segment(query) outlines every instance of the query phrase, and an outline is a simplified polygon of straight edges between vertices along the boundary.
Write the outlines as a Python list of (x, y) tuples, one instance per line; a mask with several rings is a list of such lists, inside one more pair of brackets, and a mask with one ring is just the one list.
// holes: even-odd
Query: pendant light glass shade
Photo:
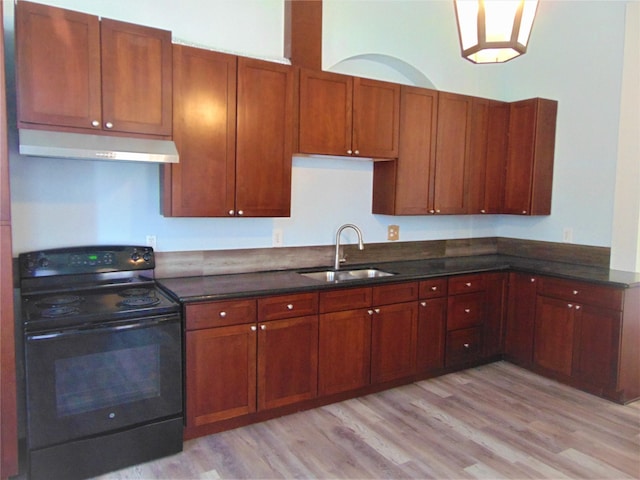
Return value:
[(462, 56), (474, 63), (498, 63), (507, 61), (525, 53), (538, 4), (538, 0), (454, 0)]

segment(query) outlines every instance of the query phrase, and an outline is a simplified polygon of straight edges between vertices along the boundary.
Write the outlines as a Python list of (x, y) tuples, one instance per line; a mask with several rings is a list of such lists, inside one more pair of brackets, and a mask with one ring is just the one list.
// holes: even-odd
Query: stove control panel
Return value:
[(154, 251), (151, 246), (97, 246), (93, 247), (76, 247), (46, 250), (19, 254), (20, 278), (26, 278), (83, 273), (99, 273), (119, 271), (144, 270), (153, 269), (155, 265)]

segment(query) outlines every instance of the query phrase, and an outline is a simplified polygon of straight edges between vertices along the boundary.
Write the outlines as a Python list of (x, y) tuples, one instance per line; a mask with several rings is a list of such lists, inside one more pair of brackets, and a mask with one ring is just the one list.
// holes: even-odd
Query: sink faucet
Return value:
[(340, 237), (343, 230), (347, 228), (352, 228), (357, 233), (358, 239), (358, 244), (359, 250), (363, 250), (364, 248), (362, 232), (356, 225), (352, 224), (345, 224), (338, 228), (336, 235), (335, 254), (334, 270), (339, 270), (340, 266), (339, 250), (340, 244)]

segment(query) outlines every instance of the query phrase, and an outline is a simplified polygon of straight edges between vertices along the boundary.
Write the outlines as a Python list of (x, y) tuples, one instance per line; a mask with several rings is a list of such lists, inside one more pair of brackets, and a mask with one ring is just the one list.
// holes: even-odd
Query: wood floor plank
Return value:
[(215, 479), (332, 478), (338, 479), (387, 478), (452, 479), (609, 479), (640, 478), (640, 401), (624, 406), (615, 404), (550, 380), (504, 361), (412, 384), (405, 386), (185, 442), (183, 453), (98, 477), (94, 480)]

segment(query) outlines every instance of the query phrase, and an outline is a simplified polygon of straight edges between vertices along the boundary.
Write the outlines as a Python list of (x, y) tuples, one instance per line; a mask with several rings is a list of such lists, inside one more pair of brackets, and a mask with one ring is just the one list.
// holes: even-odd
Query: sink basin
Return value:
[(308, 278), (330, 283), (336, 283), (364, 279), (370, 279), (391, 276), (396, 274), (372, 268), (368, 269), (344, 270), (333, 270), (314, 272), (302, 272), (300, 274)]

